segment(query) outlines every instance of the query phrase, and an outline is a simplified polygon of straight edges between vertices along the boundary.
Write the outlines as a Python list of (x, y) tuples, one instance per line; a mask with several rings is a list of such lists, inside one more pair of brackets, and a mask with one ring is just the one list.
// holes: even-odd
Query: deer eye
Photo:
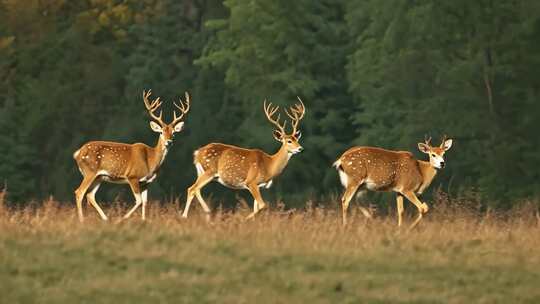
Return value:
[(293, 140), (289, 139), (288, 138), (287, 143), (291, 144), (293, 142), (291, 141)]

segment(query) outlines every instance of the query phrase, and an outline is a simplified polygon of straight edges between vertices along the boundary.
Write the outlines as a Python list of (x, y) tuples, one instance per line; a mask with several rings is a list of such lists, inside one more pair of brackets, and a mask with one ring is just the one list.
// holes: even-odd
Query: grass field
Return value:
[(173, 207), (167, 208), (150, 204), (149, 220), (142, 222), (139, 214), (124, 222), (115, 221), (125, 209), (107, 209), (113, 217), (112, 222), (101, 222), (92, 209), (86, 208), (87, 221), (79, 225), (74, 206), (61, 206), (54, 202), (46, 202), (42, 207), (19, 210), (0, 208), (0, 296), (2, 303), (540, 303), (540, 229), (535, 206), (528, 205), (502, 215), (469, 211), (446, 204), (433, 206), (429, 215), (416, 230), (397, 229), (395, 215), (386, 216), (367, 221), (353, 209), (350, 226), (341, 227), (337, 207), (323, 209), (313, 208), (288, 214), (273, 209), (252, 221), (244, 221), (247, 210), (231, 213), (217, 212), (209, 224), (197, 209), (188, 220), (181, 220)]

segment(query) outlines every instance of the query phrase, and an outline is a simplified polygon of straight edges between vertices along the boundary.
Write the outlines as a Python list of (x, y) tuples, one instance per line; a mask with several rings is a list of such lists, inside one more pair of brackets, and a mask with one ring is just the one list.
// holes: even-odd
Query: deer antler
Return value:
[(292, 122), (293, 130), (292, 134), (294, 135), (297, 131), (297, 129), (299, 122), (303, 117), (305, 113), (305, 107), (301, 99), (297, 95), (298, 101), (299, 99), (300, 104), (295, 104), (294, 106), (290, 107), (290, 112), (287, 110), (285, 110), (286, 114), (290, 117)]
[(426, 134), (424, 140), (424, 141), (426, 145), (430, 146), (430, 143), (432, 138), (430, 135), (429, 138)]
[(174, 106), (180, 110), (180, 116), (177, 116), (176, 111), (172, 112), (174, 113), (174, 118), (171, 124), (173, 126), (179, 122), (185, 115), (185, 114), (189, 112), (190, 108), (190, 96), (188, 92), (185, 92), (185, 101), (184, 103), (180, 97), (179, 104), (179, 105), (174, 102), (173, 101)]
[(145, 106), (149, 113), (152, 118), (158, 122), (161, 126), (165, 126), (165, 124), (162, 119), (162, 112), (161, 110), (159, 116), (157, 116), (153, 113), (161, 106), (162, 102), (160, 101), (160, 97), (158, 97), (151, 102), (147, 99), (149, 98), (151, 94), (151, 90), (145, 91), (147, 90), (143, 90), (143, 99)]
[(273, 106), (271, 102), (267, 104), (267, 100), (265, 98), (264, 102), (263, 107), (264, 105), (264, 111), (269, 121), (279, 129), (277, 130), (283, 134), (283, 135), (287, 133), (285, 133), (285, 129), (286, 121), (282, 126), (279, 122), (280, 116), (279, 112), (276, 119), (273, 118), (273, 115), (279, 110), (279, 106)]

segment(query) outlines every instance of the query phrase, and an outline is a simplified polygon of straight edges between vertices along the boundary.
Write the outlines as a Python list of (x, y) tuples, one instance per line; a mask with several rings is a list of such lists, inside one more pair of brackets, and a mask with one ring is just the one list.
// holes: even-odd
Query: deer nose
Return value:
[(300, 146), (298, 149), (298, 152), (300, 152), (304, 150), (304, 148)]
[(443, 161), (440, 162), (440, 167), (443, 168), (445, 167), (445, 162)]

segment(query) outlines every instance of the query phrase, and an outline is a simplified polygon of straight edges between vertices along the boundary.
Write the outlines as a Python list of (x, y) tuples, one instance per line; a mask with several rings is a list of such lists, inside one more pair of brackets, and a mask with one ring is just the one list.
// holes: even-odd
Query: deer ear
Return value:
[(301, 138), (302, 134), (300, 131), (297, 131), (295, 134), (296, 139), (299, 140)]
[(184, 122), (181, 122), (177, 123), (174, 127), (174, 132), (178, 132), (182, 131), (184, 124)]
[(445, 151), (449, 150), (451, 148), (453, 140), (452, 142), (452, 139), (449, 139), (447, 140), (443, 143), (443, 147)]
[(423, 143), (418, 143), (418, 148), (421, 152), (425, 153), (429, 153), (430, 149), (430, 148), (427, 144)]
[(162, 127), (160, 125), (153, 121), (150, 121), (150, 125), (151, 129), (155, 132), (161, 133), (162, 131)]
[(283, 137), (283, 134), (278, 130), (274, 130), (273, 132), (273, 136), (276, 140), (281, 142)]

